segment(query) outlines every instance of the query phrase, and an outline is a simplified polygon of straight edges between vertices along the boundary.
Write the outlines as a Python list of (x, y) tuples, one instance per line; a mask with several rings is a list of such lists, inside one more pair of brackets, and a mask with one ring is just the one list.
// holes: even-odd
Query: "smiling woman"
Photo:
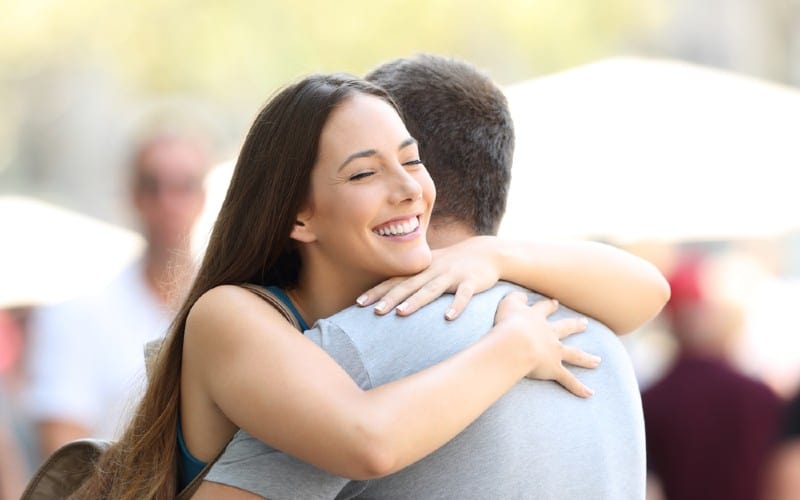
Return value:
[[(352, 299), (387, 275), (408, 275), (421, 271), (431, 263), (431, 253), (425, 238), (435, 196), (433, 182), (420, 160), (416, 141), (410, 137), (395, 108), (385, 100), (373, 96), (356, 95), (332, 112), (321, 134), (317, 167), (312, 171), (309, 200), (298, 216), (290, 237), (303, 243), (299, 249), (304, 266), (300, 278), (300, 289), (317, 295), (331, 297), (323, 283), (348, 288), (348, 296)], [(334, 310), (320, 311), (312, 319), (327, 316), (353, 303), (351, 299)], [(322, 302), (310, 296), (300, 297), (301, 303), (310, 305)]]
[[(388, 474), (422, 458), (456, 435), (521, 378), (545, 367), (559, 367), (568, 356), (573, 364), (593, 368), (599, 362), (577, 351), (560, 350), (560, 339), (585, 327), (577, 320), (546, 321), (557, 306), (550, 300), (527, 306), (525, 294), (512, 294), (501, 302), (493, 329), (481, 340), (445, 361), (406, 378), (364, 391), (318, 346), (298, 332), (278, 310), (237, 284), (249, 283), (269, 288), (282, 300), (300, 325), (308, 325), (355, 302), (361, 291), (392, 275), (419, 272), (432, 262), (425, 236), (435, 195), (433, 184), (392, 101), (381, 88), (347, 75), (315, 75), (290, 86), (276, 95), (258, 115), (245, 141), (200, 270), (157, 359), (147, 391), (123, 437), (106, 452), (93, 475), (77, 494), (78, 498), (171, 498), (217, 456), (239, 428), (276, 448), (334, 474), (360, 479)], [(586, 397), (588, 391), (576, 381), (570, 390)]]

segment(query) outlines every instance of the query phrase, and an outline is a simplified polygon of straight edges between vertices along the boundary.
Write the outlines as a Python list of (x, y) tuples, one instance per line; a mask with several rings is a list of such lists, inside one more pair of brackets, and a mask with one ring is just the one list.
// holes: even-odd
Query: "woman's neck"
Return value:
[(380, 282), (380, 277), (357, 277), (347, 273), (322, 270), (306, 264), (301, 272), (297, 286), (290, 290), (289, 294), (301, 315), (308, 325), (311, 325), (319, 319), (330, 316), (356, 303), (355, 299), (366, 290)]

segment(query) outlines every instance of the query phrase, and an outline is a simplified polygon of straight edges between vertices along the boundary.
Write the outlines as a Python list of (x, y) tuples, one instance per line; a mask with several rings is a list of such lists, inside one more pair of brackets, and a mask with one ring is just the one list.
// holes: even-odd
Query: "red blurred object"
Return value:
[(707, 257), (699, 253), (692, 253), (680, 257), (677, 263), (669, 274), (668, 279), (671, 289), (671, 297), (666, 307), (668, 311), (685, 305), (700, 303), (706, 299), (702, 278), (703, 268), (706, 261)]

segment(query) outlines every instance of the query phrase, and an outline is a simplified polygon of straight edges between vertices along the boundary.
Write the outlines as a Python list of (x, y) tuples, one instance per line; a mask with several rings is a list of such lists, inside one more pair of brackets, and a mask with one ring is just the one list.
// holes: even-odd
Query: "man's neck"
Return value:
[(477, 235), (473, 229), (463, 222), (450, 219), (448, 220), (442, 220), (432, 219), (427, 235), (427, 239), (429, 244), (432, 249), (438, 249), (453, 245), (469, 238)]

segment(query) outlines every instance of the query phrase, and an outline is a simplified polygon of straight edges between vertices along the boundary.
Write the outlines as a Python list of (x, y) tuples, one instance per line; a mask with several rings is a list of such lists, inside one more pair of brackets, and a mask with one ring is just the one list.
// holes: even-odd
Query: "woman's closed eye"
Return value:
[(356, 181), (364, 179), (372, 175), (376, 172), (370, 171), (361, 171), (350, 176), (349, 179), (351, 181)]
[[(364, 170), (351, 175), (348, 178), (349, 181), (357, 181), (362, 180), (371, 176), (377, 173), (373, 170)], [(412, 167), (418, 166), (422, 166), (423, 164), (422, 160), (418, 159), (414, 159), (402, 163), (402, 166), (407, 168)]]

